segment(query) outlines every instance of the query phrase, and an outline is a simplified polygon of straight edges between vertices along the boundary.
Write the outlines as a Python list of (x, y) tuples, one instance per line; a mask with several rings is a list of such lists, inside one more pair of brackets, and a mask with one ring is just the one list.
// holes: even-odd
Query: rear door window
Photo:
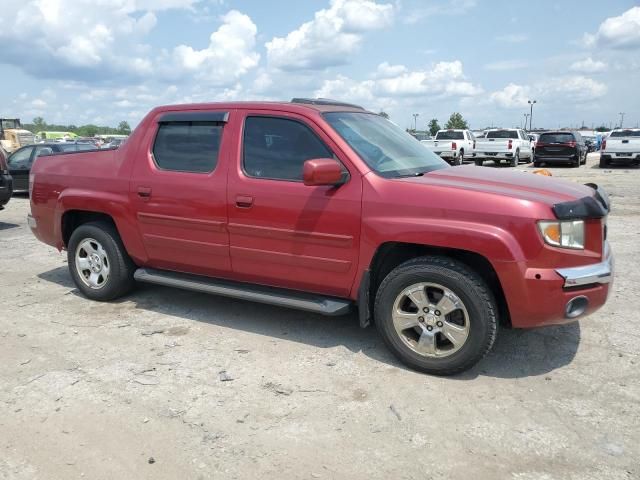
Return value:
[(168, 122), (160, 123), (153, 147), (153, 157), (158, 167), (163, 170), (196, 173), (211, 173), (217, 165), (223, 125), (217, 122), (184, 121), (186, 122)]
[(302, 181), (303, 175), (303, 165), (306, 160), (322, 158), (333, 158), (333, 154), (329, 149), (311, 129), (299, 121), (284, 118), (253, 116), (246, 119), (245, 123), (243, 145), (243, 169), (248, 176), (269, 179), (295, 181)]

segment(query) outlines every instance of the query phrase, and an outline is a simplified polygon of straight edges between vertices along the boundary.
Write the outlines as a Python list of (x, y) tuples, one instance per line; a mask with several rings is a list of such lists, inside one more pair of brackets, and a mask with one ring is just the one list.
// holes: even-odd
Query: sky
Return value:
[(396, 0), (0, 0), (0, 117), (19, 117), (26, 124), (39, 115), (50, 123), (115, 125), (124, 120), (135, 126), (152, 107), (164, 104), (240, 100), (289, 100), (293, 97), (323, 97), (356, 103), (376, 112), (384, 109), (399, 126), (412, 128), (416, 112), (419, 130), (433, 117), (443, 124), (454, 110), (461, 113), (473, 128), (522, 125), (529, 110), (528, 100), (537, 100), (533, 110), (533, 127), (617, 125), (624, 111), (624, 126), (636, 126), (640, 120), (640, 3), (636, 1)]

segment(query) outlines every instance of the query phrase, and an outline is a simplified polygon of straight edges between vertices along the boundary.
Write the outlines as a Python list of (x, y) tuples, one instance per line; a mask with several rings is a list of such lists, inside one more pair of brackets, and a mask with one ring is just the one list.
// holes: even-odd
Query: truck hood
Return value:
[(401, 180), (405, 182), (468, 190), (503, 196), (507, 196), (523, 200), (543, 203), (551, 207), (561, 203), (570, 202), (588, 197), (594, 197), (595, 190), (585, 185), (521, 171), (506, 170), (468, 165), (437, 170), (420, 177), (408, 177)]

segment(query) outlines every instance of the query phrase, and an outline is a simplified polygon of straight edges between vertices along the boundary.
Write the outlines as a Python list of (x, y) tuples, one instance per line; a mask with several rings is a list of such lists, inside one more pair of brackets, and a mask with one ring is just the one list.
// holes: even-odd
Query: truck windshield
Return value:
[(424, 146), (412, 136), (391, 122), (375, 114), (354, 112), (329, 112), (324, 114), (325, 119), (333, 128), (349, 145), (369, 167), (382, 176), (388, 178), (407, 176), (414, 176), (449, 167), (447, 163)]
[(615, 131), (610, 134), (610, 137), (614, 138), (617, 137), (640, 137), (640, 130), (622, 130), (618, 131)]
[(17, 129), (21, 128), (20, 122), (18, 120), (14, 119), (2, 119), (1, 122), (1, 126), (3, 130), (6, 129)]
[(495, 131), (491, 131), (487, 133), (486, 138), (491, 139), (518, 139), (518, 132), (514, 130), (497, 130)]
[(460, 140), (464, 139), (463, 132), (459, 131), (440, 131), (442, 132), (438, 132), (436, 136), (436, 140)]

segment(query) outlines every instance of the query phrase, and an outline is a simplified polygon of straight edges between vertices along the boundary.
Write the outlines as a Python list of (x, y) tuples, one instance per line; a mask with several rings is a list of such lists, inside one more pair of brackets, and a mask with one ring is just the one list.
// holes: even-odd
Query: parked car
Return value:
[(601, 152), (599, 166), (602, 168), (606, 167), (613, 163), (623, 163), (636, 165), (640, 165), (640, 129), (614, 129), (608, 137), (602, 141)]
[(527, 135), (531, 143), (532, 156), (533, 155), (535, 154), (535, 149), (540, 135), (537, 133), (529, 133)]
[(475, 161), (476, 165), (481, 166), (485, 160), (492, 160), (497, 164), (503, 161), (507, 161), (510, 165), (515, 167), (523, 160), (530, 162), (533, 156), (531, 143), (527, 134), (523, 129), (496, 129), (488, 130), (485, 138), (476, 140), (476, 157)]
[(597, 144), (596, 137), (594, 136), (589, 136), (581, 134), (582, 137), (584, 141), (586, 147), (587, 153), (590, 153), (595, 151), (598, 149)]
[(0, 210), (4, 209), (5, 205), (8, 203), (11, 198), (13, 191), (13, 185), (12, 177), (9, 172), (4, 152), (2, 148), (0, 148)]
[(491, 349), (500, 322), (520, 329), (569, 322), (594, 312), (605, 303), (612, 279), (612, 255), (605, 237), (609, 200), (601, 188), (535, 175), (468, 166), (451, 167), (392, 122), (356, 106), (327, 100), (295, 99), (290, 103), (218, 103), (158, 107), (148, 114), (121, 148), (52, 156), (34, 164), (31, 177), (31, 211), (27, 223), (40, 241), (67, 251), (70, 274), (80, 292), (92, 300), (109, 301), (127, 294), (137, 281), (189, 289), (331, 315), (342, 314), (357, 306), (363, 328), (373, 320), (389, 349), (410, 367), (434, 374), (452, 374), (472, 367)]
[(439, 130), (433, 140), (421, 140), (422, 144), (446, 161), (454, 165), (462, 165), (465, 157), (473, 157), (475, 154), (475, 140), (473, 135), (470, 130), (460, 129), (447, 129), (445, 130)]
[(587, 147), (580, 133), (568, 131), (559, 131), (555, 132), (545, 132), (540, 135), (534, 157), (534, 166), (538, 167), (543, 164), (566, 163), (576, 167), (586, 163), (587, 153)]
[(30, 145), (19, 149), (9, 156), (7, 161), (9, 170), (13, 178), (14, 183), (13, 185), (14, 191), (28, 191), (28, 186), (29, 174), (34, 161), (37, 157), (51, 155), (55, 153), (59, 153), (83, 151), (95, 150), (97, 148), (91, 144), (85, 143), (74, 142), (61, 142), (38, 144)]
[(114, 139), (112, 139), (109, 143), (105, 143), (102, 147), (103, 148), (118, 148), (124, 143), (126, 139), (118, 138)]

